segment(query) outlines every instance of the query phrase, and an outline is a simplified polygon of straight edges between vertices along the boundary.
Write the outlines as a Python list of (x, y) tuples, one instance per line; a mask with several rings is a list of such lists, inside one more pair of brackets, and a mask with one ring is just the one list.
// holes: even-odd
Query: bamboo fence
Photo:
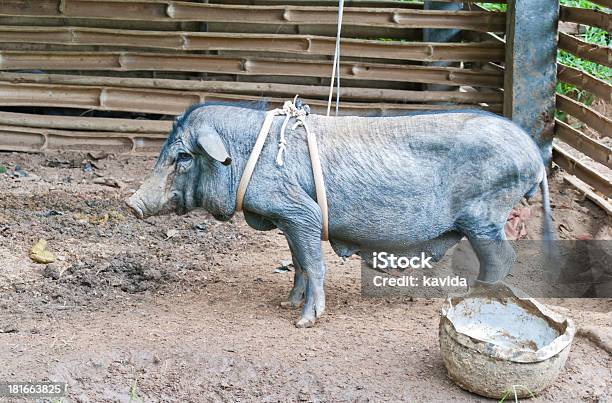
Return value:
[[(612, 176), (603, 174), (604, 169), (598, 169), (596, 163), (608, 168), (612, 168), (612, 149), (604, 138), (612, 136), (612, 120), (595, 109), (559, 93), (556, 101), (557, 109), (580, 121), (583, 125), (579, 129), (559, 120), (555, 121), (555, 135), (558, 140), (572, 148), (574, 153), (557, 143), (553, 148), (553, 161), (570, 174), (575, 176), (579, 181), (574, 178), (569, 179), (568, 182), (576, 185), (594, 201), (603, 206), (611, 215), (610, 199), (612, 195)], [(560, 64), (558, 68), (558, 81), (572, 85), (597, 97), (608, 107), (612, 106), (612, 86), (608, 83), (580, 70)], [(587, 43), (574, 36), (559, 32), (559, 48), (586, 60), (612, 68), (612, 50), (608, 47)], [(597, 27), (610, 32), (612, 28), (612, 19), (610, 14), (606, 12), (568, 7), (561, 7), (560, 20)], [(598, 0), (594, 2), (608, 8), (612, 7), (612, 0)], [(593, 135), (592, 130), (598, 134)]]
[[(135, 0), (4, 0), (0, 2), (0, 149), (26, 151), (105, 148), (121, 152), (154, 153), (170, 128), (171, 119), (193, 103), (212, 101), (251, 101), (265, 98), (272, 107), (299, 93), (317, 114), (325, 109), (335, 41), (337, 2), (329, 0), (211, 0), (207, 1)], [(502, 113), (504, 71), (487, 68), (490, 63), (503, 63), (505, 56), (504, 43), (486, 35), (490, 32), (503, 33), (506, 27), (506, 14), (475, 10), (467, 11), (427, 10), (420, 4), (389, 0), (347, 0), (344, 18), (340, 74), (343, 80), (341, 114), (394, 116), (415, 110), (478, 108)], [(454, 42), (423, 42), (423, 29), (450, 29), (481, 34), (474, 39)], [(575, 19), (593, 18), (570, 12)], [(436, 91), (432, 86), (448, 86)]]

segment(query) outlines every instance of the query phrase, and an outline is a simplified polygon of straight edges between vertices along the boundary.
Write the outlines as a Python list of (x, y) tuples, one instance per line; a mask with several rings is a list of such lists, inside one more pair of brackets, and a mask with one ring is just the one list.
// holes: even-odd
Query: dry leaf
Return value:
[(36, 263), (46, 264), (54, 262), (55, 258), (54, 254), (50, 251), (46, 250), (47, 246), (47, 240), (41, 239), (36, 243), (34, 244), (29, 253), (29, 257)]
[(112, 178), (97, 178), (93, 180), (93, 183), (111, 187), (118, 188), (122, 188), (122, 184), (117, 180)]

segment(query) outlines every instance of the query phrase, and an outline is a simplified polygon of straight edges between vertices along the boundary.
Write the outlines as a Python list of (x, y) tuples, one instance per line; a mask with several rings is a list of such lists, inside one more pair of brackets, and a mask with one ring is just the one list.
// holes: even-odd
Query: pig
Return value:
[[(312, 114), (306, 117), (307, 126), (317, 137), (329, 212), (329, 241), (336, 254), (346, 257), (356, 254), (366, 258), (374, 251), (396, 252), (408, 256), (412, 251), (425, 252), (436, 261), (465, 236), (470, 242), (480, 262), (478, 280), (491, 283), (502, 280), (511, 269), (515, 255), (504, 234), (504, 225), (513, 207), (525, 197), (529, 198), (540, 189), (545, 211), (544, 234), (551, 237), (548, 188), (543, 153), (530, 136), (510, 120), (479, 110), (418, 113), (394, 117), (321, 116)], [(265, 111), (242, 106), (201, 104), (193, 106), (175, 120), (172, 130), (162, 148), (153, 170), (126, 203), (138, 218), (168, 213), (184, 214), (195, 209), (205, 209), (217, 220), (228, 221), (236, 212), (236, 196), (238, 184), (265, 117)], [(287, 126), (284, 165), (276, 164), (278, 135), (284, 116), (276, 116), (244, 197), (244, 218), (250, 227), (264, 231), (279, 228), (286, 238), (294, 264), (294, 285), (282, 307), (296, 308), (303, 304), (297, 327), (311, 327), (325, 310), (324, 282), (326, 269), (322, 251), (322, 214), (316, 199), (314, 181), (304, 128)]]

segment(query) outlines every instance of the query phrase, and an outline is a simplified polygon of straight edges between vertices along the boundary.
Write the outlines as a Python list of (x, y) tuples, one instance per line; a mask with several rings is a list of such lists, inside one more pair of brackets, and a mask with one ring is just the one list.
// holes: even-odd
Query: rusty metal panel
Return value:
[(507, 16), (504, 96), (504, 115), (514, 121), (527, 131), (538, 144), (546, 164), (550, 166), (554, 123), (556, 75), (558, 0), (514, 0), (509, 2)]

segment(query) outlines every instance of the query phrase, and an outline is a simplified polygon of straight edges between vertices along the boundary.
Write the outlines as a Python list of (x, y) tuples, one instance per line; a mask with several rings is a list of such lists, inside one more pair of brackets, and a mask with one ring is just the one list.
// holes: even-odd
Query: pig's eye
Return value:
[(186, 153), (179, 153), (177, 156), (177, 162), (181, 163), (185, 163), (190, 161), (192, 160), (192, 156), (190, 154)]

